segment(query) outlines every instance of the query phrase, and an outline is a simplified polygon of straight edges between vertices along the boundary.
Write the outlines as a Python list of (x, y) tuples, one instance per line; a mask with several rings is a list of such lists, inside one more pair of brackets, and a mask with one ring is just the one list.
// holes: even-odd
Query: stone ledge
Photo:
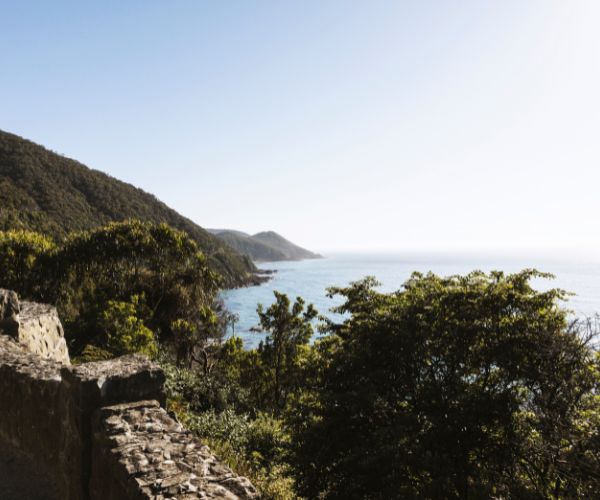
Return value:
[(0, 289), (0, 439), (18, 450), (54, 482), (58, 498), (66, 500), (141, 500), (174, 498), (183, 499), (215, 498), (253, 500), (260, 496), (248, 479), (236, 475), (190, 433), (168, 415), (161, 405), (165, 403), (164, 386), (165, 377), (161, 367), (140, 355), (126, 356), (111, 360), (71, 366), (55, 347), (64, 344), (60, 322), (51, 306), (23, 302), (19, 304), (15, 293)]
[(0, 334), (0, 370), (4, 367), (9, 368), (20, 374), (26, 375), (33, 379), (51, 381), (61, 382), (61, 371), (65, 365), (55, 360), (41, 358), (37, 355), (27, 351), (25, 347), (10, 337)]
[(163, 388), (165, 377), (163, 370), (155, 363), (140, 355), (129, 355), (110, 360), (87, 363), (71, 367), (62, 367), (61, 374), (64, 382), (73, 391), (81, 396), (80, 403), (83, 407), (93, 406), (93, 410), (100, 406), (108, 406), (121, 403), (151, 399), (155, 399), (164, 405), (165, 399)]
[(0, 289), (0, 334), (8, 335), (26, 347), (28, 351), (36, 354), (45, 359), (52, 359), (70, 366), (70, 360), (63, 329), (56, 308), (50, 305), (24, 301), (20, 302), (16, 293), (8, 290)]
[[(248, 480), (235, 474), (212, 454), (210, 450), (172, 418), (154, 401), (145, 401), (132, 404), (126, 404), (103, 408), (97, 411), (94, 417), (94, 469), (92, 473), (91, 489), (92, 497), (118, 500), (127, 492), (128, 498), (150, 499), (161, 498), (196, 499), (200, 498), (241, 499), (259, 499), (257, 491)], [(108, 474), (114, 479), (110, 485), (103, 479)]]

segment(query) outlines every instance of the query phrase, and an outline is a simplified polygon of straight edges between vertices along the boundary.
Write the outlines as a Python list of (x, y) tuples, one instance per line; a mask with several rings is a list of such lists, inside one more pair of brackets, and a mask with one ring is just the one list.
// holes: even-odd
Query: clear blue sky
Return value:
[(429, 1), (181, 1), (29, 2), (0, 2), (0, 128), (18, 134), (145, 189), (205, 227), (227, 227), (253, 232), (270, 228), (314, 250), (387, 250), (425, 248), (599, 250), (600, 195), (600, 2), (595, 0)]

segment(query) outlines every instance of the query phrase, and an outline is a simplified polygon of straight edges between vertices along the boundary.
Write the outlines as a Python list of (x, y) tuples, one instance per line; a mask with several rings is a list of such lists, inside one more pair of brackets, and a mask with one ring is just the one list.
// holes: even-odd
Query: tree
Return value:
[(301, 494), (311, 498), (590, 498), (600, 492), (599, 400), (600, 362), (590, 344), (594, 331), (568, 322), (567, 311), (559, 304), (567, 296), (562, 290), (535, 291), (529, 283), (532, 278), (549, 276), (530, 270), (510, 275), (477, 272), (446, 278), (415, 273), (395, 294), (381, 294), (374, 290), (375, 280), (367, 279), (329, 292), (346, 298), (337, 311), (347, 318), (340, 323), (328, 322), (328, 339), (318, 344), (311, 391), (295, 400), (290, 422), (296, 446), (294, 460)]
[(44, 294), (48, 279), (48, 271), (41, 263), (46, 264), (47, 258), (57, 249), (52, 239), (37, 233), (25, 231), (0, 232), (0, 287), (6, 288), (17, 291), (22, 297), (31, 299)]
[(225, 315), (226, 323), (226, 324), (231, 326), (232, 334), (231, 336), (234, 337), (236, 336), (235, 331), (235, 326), (237, 322), (239, 322), (240, 318), (238, 314), (234, 313), (226, 312), (226, 317)]
[(314, 332), (312, 324), (318, 313), (312, 304), (305, 307), (304, 299), (298, 297), (293, 305), (287, 295), (274, 291), (276, 301), (266, 309), (259, 303), (257, 310), (260, 324), (255, 330), (268, 333), (265, 340), (260, 343), (258, 350), (263, 363), (267, 370), (269, 399), (273, 408), (278, 411), (284, 407), (289, 393), (298, 388), (301, 383), (299, 376), (298, 361), (302, 347), (308, 344)]
[(0, 286), (13, 289), (26, 298), (52, 303), (56, 305), (64, 325), (72, 355), (79, 355), (88, 344), (103, 349), (107, 336), (101, 327), (108, 302), (127, 304), (135, 295), (148, 311), (143, 323), (166, 345), (176, 344), (174, 326), (186, 322), (202, 338), (208, 336), (207, 329), (213, 329), (212, 312), (220, 280), (208, 267), (205, 255), (200, 252), (196, 243), (185, 233), (171, 228), (164, 224), (152, 224), (133, 220), (108, 225), (89, 231), (74, 233), (57, 245), (43, 235), (20, 231), (0, 233)]
[(205, 256), (198, 250), (197, 244), (184, 233), (171, 228), (164, 224), (157, 225), (138, 221), (117, 222), (92, 231), (72, 234), (56, 253), (56, 301), (73, 343), (73, 351), (78, 352), (87, 344), (104, 334), (99, 330), (97, 318), (108, 300), (127, 301), (134, 295), (142, 296), (149, 313), (145, 324), (156, 334), (158, 339), (167, 344), (176, 342), (173, 326), (179, 319), (196, 328), (211, 315), (206, 312), (213, 306), (219, 282), (218, 277), (208, 269)]
[(117, 356), (127, 354), (138, 353), (153, 357), (158, 354), (158, 347), (151, 330), (144, 325), (143, 317), (147, 315), (144, 310), (142, 296), (133, 296), (129, 302), (109, 301), (101, 317), (101, 326), (106, 336), (106, 346), (107, 350)]

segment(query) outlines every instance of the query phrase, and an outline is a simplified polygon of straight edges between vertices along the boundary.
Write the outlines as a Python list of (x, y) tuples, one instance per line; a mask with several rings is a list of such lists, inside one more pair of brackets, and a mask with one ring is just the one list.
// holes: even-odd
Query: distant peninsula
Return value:
[(208, 229), (209, 232), (216, 236), (238, 253), (250, 257), (253, 261), (258, 262), (289, 261), (322, 258), (322, 256), (318, 254), (305, 249), (291, 242), (275, 232), (271, 231), (261, 232), (251, 235), (241, 231), (225, 229)]

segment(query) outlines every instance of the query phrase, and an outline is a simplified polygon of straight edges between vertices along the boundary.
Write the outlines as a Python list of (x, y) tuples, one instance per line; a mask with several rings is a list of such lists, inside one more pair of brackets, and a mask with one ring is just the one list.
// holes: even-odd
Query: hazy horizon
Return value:
[(485, 251), (594, 258), (600, 251), (600, 236), (594, 220), (600, 211), (600, 199), (596, 193), (600, 180), (600, 66), (599, 3), (590, 0), (483, 3), (472, 0), (459, 2), (334, 1), (231, 3), (182, 1), (173, 3), (85, 4), (66, 2), (4, 2), (0, 40), (7, 49), (3, 62), (1, 127), (146, 190), (203, 227), (221, 227), (251, 232), (274, 230), (295, 243), (318, 252)]
[(413, 261), (426, 262), (430, 263), (442, 261), (457, 262), (490, 263), (497, 261), (501, 263), (507, 262), (526, 263), (526, 267), (536, 267), (543, 272), (554, 272), (552, 267), (538, 267), (544, 265), (563, 264), (568, 262), (572, 264), (591, 265), (600, 264), (600, 254), (592, 249), (578, 249), (570, 247), (545, 248), (541, 247), (506, 247), (506, 248), (487, 246), (454, 247), (450, 246), (429, 247), (423, 246), (421, 247), (402, 247), (382, 249), (365, 248), (345, 249), (309, 249), (320, 253), (323, 258), (336, 258), (341, 256), (361, 258), (367, 256), (372, 257), (379, 256), (383, 259), (388, 258), (406, 258), (408, 262)]

